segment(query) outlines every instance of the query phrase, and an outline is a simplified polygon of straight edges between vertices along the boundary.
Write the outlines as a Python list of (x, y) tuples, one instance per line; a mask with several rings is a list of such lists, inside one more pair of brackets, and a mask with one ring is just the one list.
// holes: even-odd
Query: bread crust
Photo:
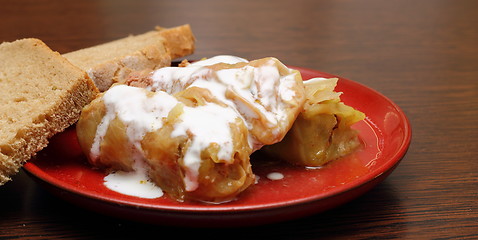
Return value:
[[(2, 116), (10, 115), (9, 120), (0, 122), (0, 128), (5, 129), (10, 128), (11, 132), (2, 131), (2, 139), (0, 145), (0, 185), (6, 184), (22, 165), (39, 151), (47, 146), (49, 138), (58, 133), (63, 131), (77, 121), (83, 107), (96, 97), (98, 91), (94, 84), (85, 72), (69, 62), (58, 53), (53, 51), (40, 40), (36, 39), (23, 39), (8, 43), (1, 43), (0, 48), (0, 61), (11, 60), (0, 64), (1, 79), (3, 87), (14, 84), (26, 86), (1, 99), (2, 104), (9, 104), (10, 110), (24, 111), (21, 109), (29, 106), (32, 110), (20, 118), (4, 112)], [(31, 91), (27, 88), (31, 83), (35, 85), (39, 94), (35, 96), (22, 96), (24, 92)], [(34, 58), (39, 61), (35, 64), (26, 58)], [(12, 54), (18, 54), (14, 60), (8, 59)], [(21, 72), (20, 76), (16, 73)], [(20, 101), (17, 99), (25, 99)], [(37, 111), (34, 109), (42, 109)], [(35, 106), (41, 104), (42, 106)]]
[(175, 59), (183, 57), (194, 53), (195, 49), (195, 42), (196, 40), (194, 35), (189, 24), (179, 26), (172, 28), (165, 28), (158, 26), (156, 28), (157, 31), (159, 31), (160, 35), (166, 40), (165, 45), (169, 52), (170, 53), (171, 59)]

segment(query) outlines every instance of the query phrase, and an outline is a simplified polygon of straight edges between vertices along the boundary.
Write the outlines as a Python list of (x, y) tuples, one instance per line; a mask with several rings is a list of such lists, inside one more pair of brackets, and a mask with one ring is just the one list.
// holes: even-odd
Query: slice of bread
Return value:
[(77, 121), (83, 107), (96, 97), (98, 91), (93, 82), (84, 71), (73, 65), (58, 53), (53, 51), (40, 40), (36, 39), (23, 39), (12, 42), (5, 42), (0, 45), (0, 88), (3, 92), (0, 96), (0, 186), (10, 180), (10, 176), (16, 173), (23, 164), (43, 148), (47, 146), (48, 139), (57, 133), (62, 131)]
[(152, 71), (161, 67), (170, 66), (172, 59), (184, 56), (190, 54), (194, 51), (194, 37), (188, 24), (174, 28), (159, 28), (155, 30), (138, 35), (130, 36), (110, 42), (64, 54), (63, 56), (67, 58), (70, 62), (86, 71), (93, 80), (100, 91), (106, 91), (113, 83), (120, 82), (124, 82), (130, 73), (138, 71)]

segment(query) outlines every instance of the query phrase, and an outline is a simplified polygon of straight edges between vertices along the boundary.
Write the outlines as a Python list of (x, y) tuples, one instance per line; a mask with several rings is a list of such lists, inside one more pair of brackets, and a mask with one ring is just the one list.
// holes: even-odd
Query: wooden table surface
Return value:
[(63, 53), (123, 37), (148, 31), (157, 25), (169, 27), (190, 23), (197, 39), (197, 50), (190, 59), (226, 54), (238, 55), (250, 59), (273, 56), (290, 65), (306, 67), (335, 74), (361, 83), (382, 93), (400, 106), (408, 117), (413, 128), (413, 138), (408, 152), (394, 172), (383, 182), (362, 196), (340, 207), (305, 218), (272, 224), (238, 229), (191, 229), (144, 224), (110, 217), (77, 207), (50, 194), (22, 171), (10, 182), (0, 188), (0, 238), (86, 238), (167, 237), (198, 236), (208, 238), (329, 239), (363, 239), (367, 238), (388, 239), (478, 239), (478, 1), (399, 0), (322, 0), (230, 1), (216, 0), (194, 1), (118, 1), (112, 0), (90, 1), (28, 1), (2, 0), (0, 8), (0, 41), (12, 41), (19, 38), (32, 37), (40, 38), (53, 49)]

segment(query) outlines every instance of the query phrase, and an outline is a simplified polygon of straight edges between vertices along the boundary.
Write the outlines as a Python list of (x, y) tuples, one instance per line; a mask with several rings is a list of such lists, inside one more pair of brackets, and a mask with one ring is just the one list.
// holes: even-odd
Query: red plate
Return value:
[[(408, 120), (398, 106), (381, 94), (365, 86), (340, 77), (336, 90), (344, 93), (341, 98), (347, 104), (367, 114), (366, 119), (353, 126), (360, 131), (360, 137), (364, 144), (364, 148), (349, 156), (335, 161), (320, 169), (308, 169), (289, 166), (259, 153), (252, 155), (253, 171), (260, 177), (258, 183), (240, 195), (236, 201), (214, 205), (191, 202), (177, 202), (165, 196), (155, 199), (147, 199), (124, 195), (110, 190), (103, 185), (104, 173), (89, 166), (77, 142), (75, 129), (71, 128), (53, 138), (48, 146), (24, 166), (25, 170), (57, 196), (85, 208), (121, 218), (157, 224), (206, 227), (255, 225), (288, 220), (314, 214), (335, 207), (353, 199), (364, 193), (383, 180), (393, 171), (407, 151), (411, 138), (411, 128)], [(302, 72), (303, 80), (315, 77), (336, 77), (329, 74), (302, 68), (294, 67)], [(266, 175), (272, 172), (281, 172), (285, 177), (280, 180), (269, 180)]]

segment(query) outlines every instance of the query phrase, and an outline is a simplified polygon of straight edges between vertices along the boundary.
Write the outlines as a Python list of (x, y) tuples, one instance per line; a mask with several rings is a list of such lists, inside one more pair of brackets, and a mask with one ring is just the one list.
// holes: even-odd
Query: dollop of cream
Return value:
[(107, 188), (125, 195), (134, 196), (142, 198), (152, 199), (162, 197), (163, 193), (162, 189), (150, 180), (147, 174), (147, 170), (142, 166), (135, 166), (135, 171), (126, 172), (124, 171), (116, 171), (109, 174), (104, 178), (104, 184)]
[(272, 172), (268, 174), (267, 173), (267, 178), (271, 180), (280, 180), (284, 178), (284, 175), (282, 173), (278, 172)]

